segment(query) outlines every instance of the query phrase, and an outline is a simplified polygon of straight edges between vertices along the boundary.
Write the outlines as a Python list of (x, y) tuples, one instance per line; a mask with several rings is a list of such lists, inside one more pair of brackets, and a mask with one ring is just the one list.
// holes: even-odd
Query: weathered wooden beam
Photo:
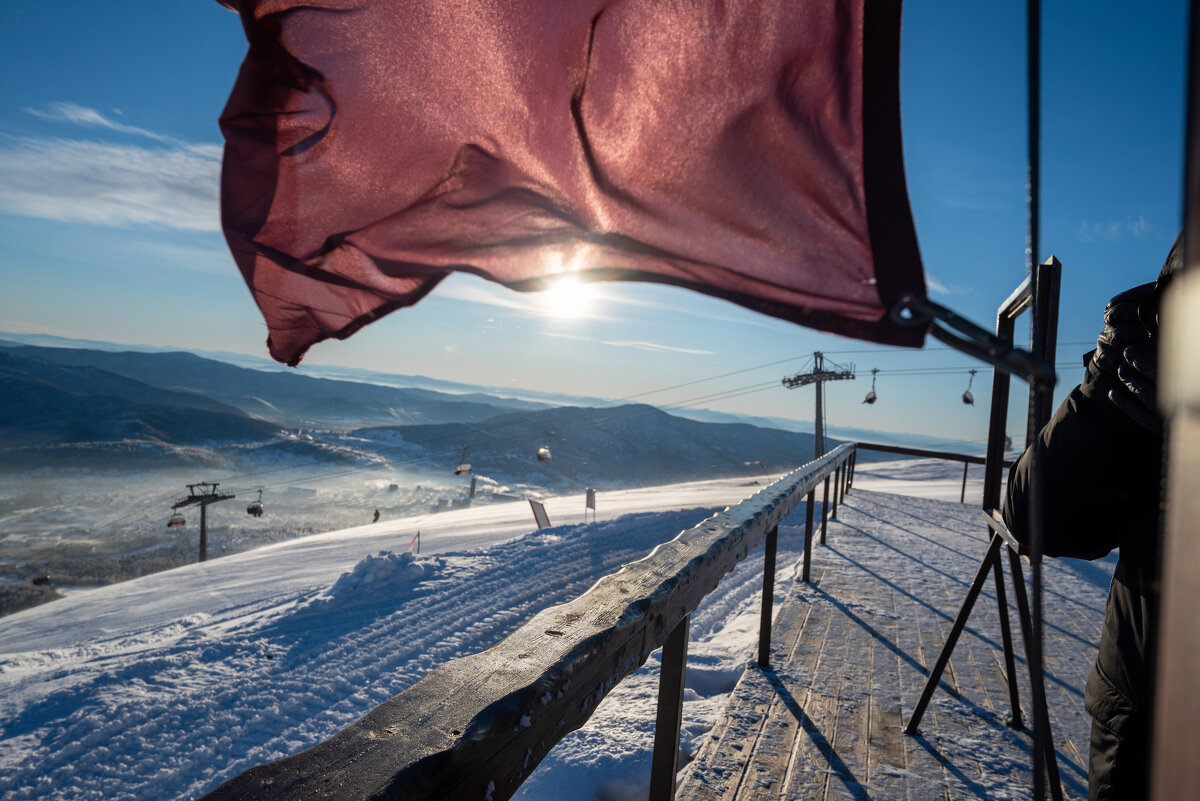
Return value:
[(764, 555), (763, 585), (760, 614), (760, 634), (758, 656), (758, 664), (762, 667), (768, 667), (771, 644), (771, 640), (774, 594), (774, 580), (776, 565), (778, 530), (777, 526), (768, 531)]
[(670, 634), (662, 649), (660, 681), (649, 791), (649, 801), (674, 801), (684, 698), (687, 652), (690, 616), (685, 616)]
[(602, 699), (624, 677), (638, 668), (718, 584), (818, 483), (853, 452), (853, 445), (844, 445), (794, 471), (750, 498), (713, 516), (601, 580), (577, 599), (542, 611), (490, 650), (447, 662), (330, 739), (296, 755), (248, 770), (205, 796), (206, 801), (293, 799), (372, 799), (505, 801), (561, 738), (584, 724)]

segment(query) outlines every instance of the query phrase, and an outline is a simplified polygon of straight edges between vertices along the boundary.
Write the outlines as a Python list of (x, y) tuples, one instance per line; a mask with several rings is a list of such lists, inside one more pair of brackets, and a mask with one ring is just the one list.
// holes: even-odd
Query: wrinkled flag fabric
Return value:
[(811, 327), (887, 344), (920, 345), (925, 331), (892, 321), (889, 313), (901, 295), (926, 296), (904, 178), (898, 100), (899, 0), (333, 0), (221, 0), (239, 12), (250, 46), (220, 123), (226, 139), (222, 181), (222, 218), (228, 244), (267, 322), (271, 355), (295, 365), (312, 344), (330, 337), (344, 338), (382, 315), (417, 302), (451, 271), (469, 272), (522, 291), (544, 288), (562, 272), (587, 280), (653, 281), (686, 287)]

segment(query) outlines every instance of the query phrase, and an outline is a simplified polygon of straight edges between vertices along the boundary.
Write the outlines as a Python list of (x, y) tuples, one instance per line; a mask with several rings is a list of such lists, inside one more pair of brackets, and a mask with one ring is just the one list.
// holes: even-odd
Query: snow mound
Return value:
[(437, 572), (437, 564), (432, 560), (419, 560), (410, 552), (399, 554), (384, 550), (373, 556), (364, 557), (350, 572), (342, 574), (329, 590), (325, 597), (332, 602), (360, 598), (366, 594), (389, 593), (403, 583), (413, 583), (432, 576)]
[(372, 556), (367, 556), (358, 562), (351, 571), (343, 573), (331, 586), (300, 607), (296, 612), (316, 612), (325, 613), (340, 609), (393, 600), (409, 595), (417, 584), (436, 575), (440, 570), (444, 560), (437, 558), (418, 558), (412, 552), (399, 553), (383, 550)]

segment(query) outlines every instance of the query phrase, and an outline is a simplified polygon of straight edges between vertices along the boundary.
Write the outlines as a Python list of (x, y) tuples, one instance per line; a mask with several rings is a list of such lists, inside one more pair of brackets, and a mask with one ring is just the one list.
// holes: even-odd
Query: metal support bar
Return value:
[(944, 344), (993, 365), (998, 370), (1030, 380), (1054, 381), (1054, 368), (1043, 359), (1028, 351), (1013, 347), (1011, 341), (1005, 342), (947, 308), (926, 298), (902, 297), (892, 313), (892, 318), (902, 323), (928, 326), (929, 333)]
[(965, 491), (967, 482), (969, 463), (964, 462), (962, 485), (962, 489), (960, 497), (960, 503), (965, 503)]
[(769, 668), (773, 610), (774, 583), (776, 562), (778, 526), (774, 526), (768, 533), (766, 538), (764, 558), (763, 588), (760, 624), (760, 637), (758, 657), (759, 667)]
[(831, 515), (831, 519), (837, 519), (838, 497), (838, 487), (840, 484), (840, 475), (841, 467), (839, 466), (838, 471), (835, 476), (833, 491), (833, 501)]
[(806, 508), (806, 521), (804, 547), (804, 555), (802, 573), (802, 580), (806, 583), (810, 581), (810, 570), (814, 513), (815, 489), (808, 493)]
[[(1000, 620), (1006, 676), (1010, 699), (1011, 716), (1008, 725), (1013, 729), (1024, 729), (1016, 672), (1015, 658), (1002, 565), (1002, 561), (998, 557), (994, 562), (994, 570), (995, 588)], [(1014, 556), (1010, 550), (1010, 556)], [(1014, 587), (1016, 582), (1014, 577)]]
[(675, 796), (687, 653), (690, 616), (684, 617), (671, 633), (663, 645), (654, 747), (652, 759), (649, 801), (673, 801)]
[[(1019, 620), (1029, 668), (1035, 731), (1034, 745), (1041, 755), (1035, 754), (1034, 766), (1043, 773), (1040, 780), (1035, 776), (1035, 790), (1040, 787), (1044, 798), (1045, 782), (1048, 776), (1051, 799), (1059, 801), (1063, 798), (1056, 756), (1049, 727), (1048, 710), (1045, 699), (1044, 678), (1039, 659), (1035, 663), (1035, 654), (1032, 648), (1035, 630), (1026, 591), (1020, 556), (1007, 548)], [(1043, 736), (1038, 738), (1039, 717), (1043, 718), (1041, 725)]]
[(206, 561), (207, 555), (207, 539), (206, 516), (206, 509), (208, 504), (202, 502), (200, 505), (200, 527), (199, 550), (199, 556), (198, 561), (202, 562)]
[(999, 536), (992, 534), (988, 550), (953, 625), (941, 652), (929, 676), (916, 706), (905, 729), (905, 733), (911, 735), (916, 734), (925, 710), (945, 668), (956, 643), (964, 628), (973, 606), (994, 563), (998, 562), (999, 550), (1003, 545)]
[(826, 541), (827, 526), (829, 515), (829, 503), (830, 479), (827, 475), (824, 482), (820, 543), (825, 545)]

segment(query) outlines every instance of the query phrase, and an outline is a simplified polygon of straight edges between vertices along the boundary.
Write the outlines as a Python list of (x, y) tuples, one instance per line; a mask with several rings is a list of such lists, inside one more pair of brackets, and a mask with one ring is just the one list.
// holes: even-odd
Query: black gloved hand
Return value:
[(1119, 365), (1117, 373), (1123, 387), (1109, 390), (1108, 397), (1120, 410), (1144, 428), (1153, 432), (1161, 432), (1161, 420), (1157, 411), (1157, 369), (1156, 344), (1152, 339), (1126, 347), (1123, 352), (1123, 362)]
[(1157, 375), (1156, 341), (1144, 323), (1147, 303), (1158, 302), (1154, 282), (1121, 292), (1109, 302), (1104, 312), (1105, 327), (1099, 336), (1089, 362), (1085, 390), (1086, 394), (1103, 396), (1132, 421), (1155, 434), (1161, 432), (1161, 422), (1158, 416), (1156, 395)]

